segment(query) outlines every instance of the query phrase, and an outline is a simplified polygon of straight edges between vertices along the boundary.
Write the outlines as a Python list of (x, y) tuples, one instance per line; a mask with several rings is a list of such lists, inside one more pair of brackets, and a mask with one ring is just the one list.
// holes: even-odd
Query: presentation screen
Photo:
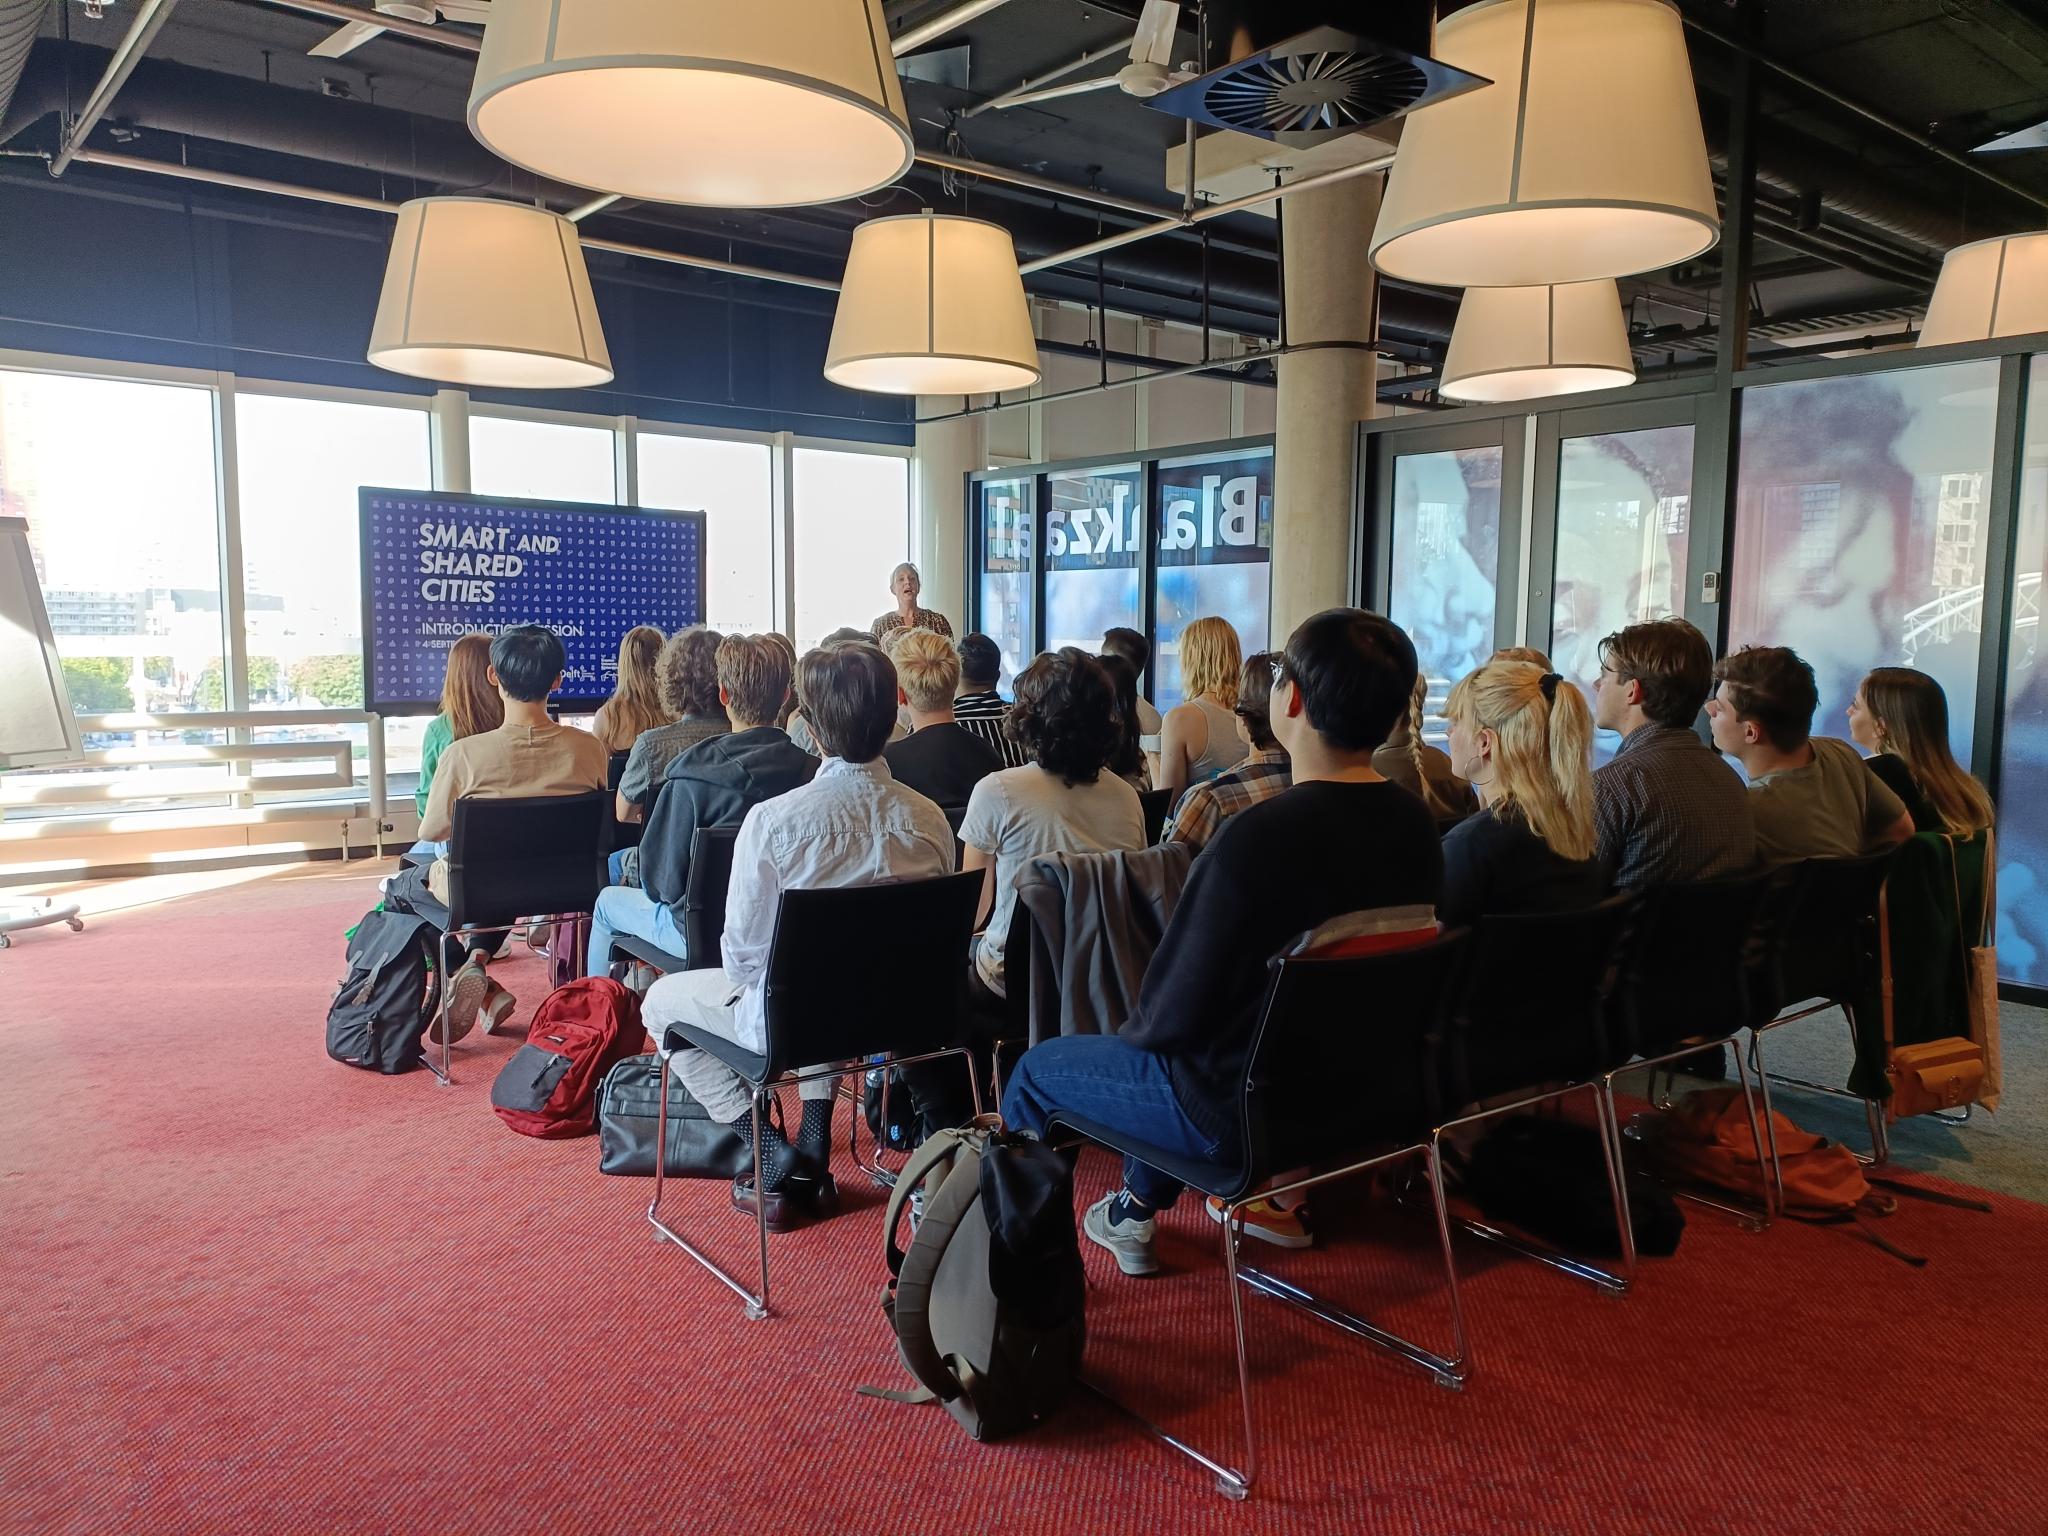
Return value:
[(365, 696), (369, 710), (396, 716), (437, 711), (448, 650), (461, 635), (538, 624), (560, 635), (568, 659), (558, 703), (564, 713), (590, 713), (611, 694), (619, 644), (627, 629), (648, 624), (668, 633), (701, 622), (705, 611), (705, 514), (366, 488), (360, 494)]

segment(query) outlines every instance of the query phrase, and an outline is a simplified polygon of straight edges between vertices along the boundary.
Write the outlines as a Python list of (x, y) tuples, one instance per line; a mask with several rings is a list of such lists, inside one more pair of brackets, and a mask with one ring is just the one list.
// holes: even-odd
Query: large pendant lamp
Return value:
[(1719, 222), (1681, 19), (1668, 0), (1492, 0), (1460, 10), (1439, 25), (1433, 52), (1444, 62), (1495, 82), (1429, 106), (1407, 118), (1369, 249), (1373, 266), (1391, 277), (1456, 287), (1529, 286), (1614, 277), (1657, 269), (1699, 254), (1716, 243)]
[(816, 204), (845, 199), (891, 183), (911, 165), (914, 145), (879, 0), (493, 0), (469, 105), (469, 122), (478, 139), (504, 159), (542, 175), (608, 193), (652, 201), (736, 208)]
[(2048, 330), (2048, 232), (2031, 232), (1982, 240), (1951, 249), (1945, 257), (1917, 344), (1923, 346), (2003, 338)]
[(824, 371), (827, 380), (848, 388), (891, 394), (980, 394), (1028, 388), (1043, 377), (1012, 239), (1006, 230), (987, 221), (927, 212), (869, 220), (855, 229)]
[(505, 388), (576, 388), (604, 384), (614, 377), (576, 227), (547, 210), (487, 199), (435, 196), (401, 206), (368, 352), (370, 362), (396, 372), (457, 385)]
[(1464, 294), (1447, 351), (1439, 393), (1447, 399), (1489, 403), (1517, 401), (1630, 385), (1636, 376), (1617, 287), (1611, 278), (1575, 284), (1524, 288), (1474, 288)]

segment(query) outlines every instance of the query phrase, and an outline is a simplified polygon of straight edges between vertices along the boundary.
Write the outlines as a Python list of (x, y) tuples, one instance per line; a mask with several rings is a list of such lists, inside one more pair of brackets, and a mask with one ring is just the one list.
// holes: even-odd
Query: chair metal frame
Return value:
[(467, 939), (511, 932), (529, 921), (535, 925), (567, 923), (573, 925), (576, 936), (576, 975), (583, 972), (592, 914), (584, 912), (548, 914), (499, 923), (466, 925), (445, 930), (437, 938), (437, 953), (441, 968), (441, 979), (433, 1032), (438, 1031), (439, 1062), (425, 1049), (420, 1059), (442, 1087), (452, 1086), (452, 1041), (450, 1037), (448, 1010), (455, 966), (451, 961), (452, 949)]
[[(1247, 1499), (1257, 1475), (1257, 1442), (1242, 1291), (1248, 1288), (1374, 1345), (1427, 1372), (1439, 1386), (1460, 1391), (1471, 1372), (1471, 1356), (1457, 1278), (1448, 1210), (1436, 1142), (1425, 1136), (1297, 1176), (1288, 1173), (1219, 1192), (1187, 1187), (1223, 1202), (1221, 1233), (1225, 1279), (1230, 1301), (1244, 1444), (1241, 1468), (1230, 1465), (1160, 1426), (1094, 1381), (1083, 1381), (1089, 1390), (1144, 1429), (1154, 1439), (1198, 1464), (1214, 1477), (1216, 1491), (1235, 1502)], [(1452, 1325), (1453, 1353), (1444, 1356), (1260, 1268), (1240, 1262), (1244, 1208), (1255, 1202), (1305, 1191), (1420, 1154), (1430, 1187)], [(1290, 965), (1331, 963), (1322, 957), (1276, 957), (1270, 962), (1271, 976), (1250, 1058), (1257, 1062), (1274, 1000)], [(1062, 1146), (1091, 1141), (1151, 1166), (1155, 1164), (1089, 1132), (1056, 1113), (1048, 1121), (1047, 1140)], [(1465, 945), (1461, 931), (1392, 951), (1395, 955), (1431, 951), (1435, 963), (1448, 967)], [(1186, 1170), (1158, 1169), (1172, 1179), (1185, 1179)], [(1443, 983), (1438, 983), (1437, 1009), (1443, 1006)]]

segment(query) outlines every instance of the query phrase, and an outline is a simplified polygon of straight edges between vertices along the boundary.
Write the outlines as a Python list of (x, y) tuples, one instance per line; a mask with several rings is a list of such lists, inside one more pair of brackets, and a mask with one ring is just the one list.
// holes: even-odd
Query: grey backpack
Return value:
[[(1037, 1141), (1000, 1132), (991, 1117), (966, 1129), (941, 1131), (924, 1141), (900, 1175), (888, 1202), (886, 1247), (891, 1278), (881, 1299), (905, 1366), (920, 1385), (907, 1393), (861, 1387), (863, 1394), (900, 1402), (941, 1402), (976, 1441), (998, 1440), (1041, 1423), (1058, 1409), (1079, 1373), (1085, 1341), (1085, 1283), (1074, 1225), (1071, 1172), (1066, 1157)], [(912, 1190), (926, 1188), (923, 1214), (908, 1250), (897, 1247), (898, 1224)]]

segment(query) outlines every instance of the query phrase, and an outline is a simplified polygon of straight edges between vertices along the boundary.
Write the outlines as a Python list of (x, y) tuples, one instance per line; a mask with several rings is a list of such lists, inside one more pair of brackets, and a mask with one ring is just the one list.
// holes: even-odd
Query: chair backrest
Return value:
[(955, 870), (959, 869), (964, 860), (964, 844), (960, 839), (959, 834), (967, 813), (967, 806), (942, 807), (942, 812), (954, 836)]
[(1616, 1057), (1657, 1054), (1694, 1035), (1724, 1036), (1758, 1020), (1754, 981), (1763, 951), (1759, 917), (1777, 873), (1764, 869), (1722, 880), (1675, 884), (1645, 889), (1609, 1018)]
[(1174, 801), (1174, 793), (1168, 788), (1140, 792), (1141, 807), (1143, 811), (1146, 847), (1156, 845), (1160, 840)]
[(701, 968), (719, 965), (720, 943), (723, 931), (734, 849), (739, 831), (737, 827), (699, 828), (693, 833), (690, 868), (683, 900), (683, 931), (690, 965)]
[(1625, 891), (1588, 908), (1567, 911), (1487, 916), (1476, 923), (1454, 1002), (1447, 1014), (1441, 1070), (1446, 1103), (1456, 1107), (1554, 1081), (1582, 1081), (1618, 1062), (1606, 1029), (1607, 1002), (1617, 981), (1639, 898)]
[(1386, 1145), (1419, 1140), (1438, 1113), (1433, 1045), (1469, 935), (1461, 930), (1372, 954), (1339, 958), (1277, 956), (1269, 964), (1269, 980), (1252, 1043), (1240, 1111), (1245, 1156), (1237, 1194), (1290, 1167), (1329, 1165)]
[(607, 795), (595, 791), (565, 796), (504, 798), (462, 797), (454, 803), (448, 867), (451, 920), (456, 926), (510, 924), (524, 917), (590, 912), (607, 879), (603, 841)]
[(890, 1052), (909, 1055), (958, 1044), (965, 1010), (966, 967), (984, 873), (976, 871), (890, 884), (783, 892), (768, 963), (765, 995), (770, 1071)]
[(1878, 975), (1880, 942), (1878, 933), (1880, 900), (1894, 858), (1891, 849), (1866, 857), (1809, 859), (1794, 868), (1782, 918), (1769, 924), (1763, 985), (1772, 1013), (1785, 1005), (1816, 997), (1854, 1002), (1868, 995)]
[[(616, 814), (616, 797), (630, 753), (611, 753), (607, 759), (605, 824), (606, 836), (605, 846), (608, 852), (639, 845), (644, 831), (644, 822), (620, 822)], [(643, 815), (653, 809), (651, 805), (642, 807)]]

